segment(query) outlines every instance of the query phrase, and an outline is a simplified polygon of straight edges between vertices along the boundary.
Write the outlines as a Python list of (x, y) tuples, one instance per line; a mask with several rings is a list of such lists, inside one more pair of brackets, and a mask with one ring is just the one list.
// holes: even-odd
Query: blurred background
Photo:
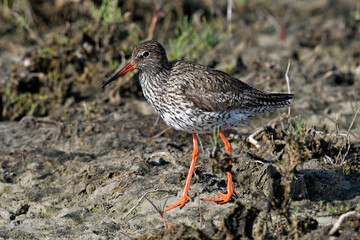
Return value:
[[(166, 47), (169, 60), (182, 59), (193, 61), (225, 71), (258, 88), (270, 91), (287, 91), (284, 75), (289, 59), (291, 63), (289, 76), (291, 89), (296, 95), (292, 110), (305, 117), (309, 124), (333, 124), (337, 113), (341, 127), (347, 128), (359, 105), (360, 57), (360, 4), (355, 0), (338, 1), (332, 0), (300, 1), (261, 1), (232, 0), (216, 1), (209, 0), (195, 1), (183, 0), (177, 1), (155, 0), (151, 1), (139, 0), (120, 1), (60, 0), (41, 1), (33, 0), (1, 0), (0, 5), (0, 120), (19, 120), (28, 115), (64, 120), (84, 114), (83, 102), (85, 102), (89, 112), (95, 116), (107, 111), (104, 103), (122, 105), (128, 98), (144, 100), (137, 79), (137, 75), (128, 74), (104, 91), (98, 87), (118, 68), (125, 65), (135, 45), (147, 39), (157, 39)], [(359, 122), (354, 126), (360, 128)]]

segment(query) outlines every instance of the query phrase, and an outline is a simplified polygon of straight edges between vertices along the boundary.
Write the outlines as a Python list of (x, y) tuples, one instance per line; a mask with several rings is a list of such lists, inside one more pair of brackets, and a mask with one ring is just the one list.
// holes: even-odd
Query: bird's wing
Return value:
[(182, 61), (178, 64), (183, 65), (178, 69), (182, 69), (181, 74), (176, 74), (178, 79), (180, 78), (183, 92), (187, 99), (193, 102), (195, 106), (205, 111), (211, 112), (226, 111), (238, 109), (252, 109), (269, 106), (278, 107), (285, 106), (291, 104), (288, 100), (292, 98), (292, 94), (272, 93), (266, 93), (256, 89), (224, 72), (216, 70), (200, 65)]

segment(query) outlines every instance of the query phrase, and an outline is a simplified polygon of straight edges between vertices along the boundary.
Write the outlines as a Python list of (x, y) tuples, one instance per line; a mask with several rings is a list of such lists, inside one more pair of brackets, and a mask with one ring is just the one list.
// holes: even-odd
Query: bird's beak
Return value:
[(137, 65), (135, 63), (131, 62), (129, 63), (123, 68), (118, 72), (116, 73), (110, 78), (101, 85), (101, 88), (104, 88), (106, 85), (115, 80), (126, 73), (130, 71), (135, 69)]

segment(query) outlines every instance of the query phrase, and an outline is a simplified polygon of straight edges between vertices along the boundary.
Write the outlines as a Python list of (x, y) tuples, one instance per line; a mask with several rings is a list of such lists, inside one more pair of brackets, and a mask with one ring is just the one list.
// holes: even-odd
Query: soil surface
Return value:
[[(360, 123), (358, 111), (360, 104), (360, 5), (356, 0), (275, 1), (105, 1), (80, 0), (20, 1), (0, 1), (0, 208), (0, 239), (238, 239), (242, 238), (279, 239), (360, 239)], [(192, 154), (192, 135), (168, 128), (143, 97), (136, 70), (103, 89), (101, 85), (117, 68), (125, 66), (135, 45), (150, 38), (160, 41), (166, 47), (169, 59), (180, 58), (198, 62), (227, 72), (257, 88), (268, 91), (287, 92), (286, 69), (290, 60), (289, 85), (295, 96), (290, 111), (285, 109), (253, 119), (248, 123), (225, 133), (232, 146), (232, 156), (227, 155), (220, 138), (212, 135), (200, 135), (202, 146), (190, 189), (191, 203), (163, 214), (165, 206), (176, 202), (181, 196)], [(202, 198), (218, 197), (217, 191), (226, 192), (226, 171), (231, 167), (236, 195), (227, 205), (201, 201)], [(233, 2), (231, 18), (227, 9), (229, 2)]]

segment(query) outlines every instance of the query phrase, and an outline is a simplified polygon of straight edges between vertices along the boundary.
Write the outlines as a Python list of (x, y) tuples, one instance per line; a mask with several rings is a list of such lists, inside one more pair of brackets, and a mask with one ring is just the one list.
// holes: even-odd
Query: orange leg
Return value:
[(189, 188), (191, 183), (192, 176), (195, 169), (195, 167), (198, 157), (199, 153), (198, 146), (197, 136), (194, 132), (193, 134), (193, 147), (192, 160), (190, 168), (188, 174), (184, 190), (180, 200), (176, 203), (167, 207), (167, 209), (163, 212), (166, 212), (178, 206), (181, 208), (185, 205), (186, 201), (188, 200), (192, 202), (192, 200), (188, 195)]
[[(218, 192), (221, 196), (222, 197), (216, 199), (212, 199), (208, 198), (202, 200), (206, 201), (212, 201), (216, 202), (220, 204), (224, 204), (228, 202), (234, 193), (235, 194), (236, 194), (233, 189), (232, 175), (230, 170), (227, 173), (228, 182), (227, 187), (228, 193), (226, 194), (224, 194), (219, 191)], [(231, 153), (231, 145), (227, 140), (222, 132), (220, 130), (219, 134), (221, 138), (225, 145), (225, 149), (230, 155)], [(230, 159), (230, 163), (231, 165), (231, 161)]]

